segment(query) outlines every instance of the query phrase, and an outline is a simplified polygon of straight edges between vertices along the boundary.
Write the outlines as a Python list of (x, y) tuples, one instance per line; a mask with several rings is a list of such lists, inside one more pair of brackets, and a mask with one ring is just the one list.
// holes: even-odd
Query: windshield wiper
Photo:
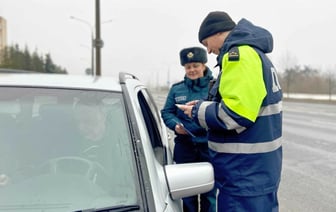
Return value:
[(118, 212), (133, 211), (141, 209), (139, 205), (116, 205), (118, 206), (114, 206), (99, 208), (92, 208), (80, 210), (73, 211), (76, 212), (111, 212)]

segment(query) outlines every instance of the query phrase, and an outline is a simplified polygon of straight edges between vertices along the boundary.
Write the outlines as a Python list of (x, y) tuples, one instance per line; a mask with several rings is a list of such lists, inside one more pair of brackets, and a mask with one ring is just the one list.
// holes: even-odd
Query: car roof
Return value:
[(11, 73), (9, 74), (4, 73), (0, 75), (0, 86), (12, 86), (19, 87), (17, 86), (27, 87), (36, 87), (59, 88), (82, 89), (92, 89), (101, 90), (114, 91), (121, 92), (121, 87), (118, 78), (110, 76), (101, 76), (97, 77), (88, 75), (77, 75), (55, 74), (37, 74), (33, 73), (27, 74), (22, 73), (16, 74)]

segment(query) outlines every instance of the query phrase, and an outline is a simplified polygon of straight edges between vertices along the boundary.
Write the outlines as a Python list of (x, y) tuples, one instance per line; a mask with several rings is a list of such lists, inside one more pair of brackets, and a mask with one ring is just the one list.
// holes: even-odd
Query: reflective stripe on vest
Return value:
[[(243, 132), (246, 128), (240, 125), (226, 113), (225, 113), (223, 109), (221, 109), (221, 105), (219, 103), (218, 116), (225, 124), (227, 126), (227, 130), (231, 130), (235, 129), (237, 133), (239, 133)], [(263, 116), (267, 116), (277, 114), (281, 112), (282, 110), (282, 101), (278, 102), (278, 103), (262, 107), (261, 108), (259, 112), (258, 117)], [(207, 125), (205, 117), (205, 113), (207, 106), (213, 103), (214, 102), (208, 101), (204, 101), (200, 106), (198, 112), (198, 118), (200, 125), (204, 128), (208, 129), (208, 125)]]
[(262, 153), (271, 152), (281, 147), (282, 143), (280, 138), (270, 142), (249, 143), (220, 143), (209, 141), (208, 144), (210, 149), (217, 152), (224, 153), (243, 154), (247, 154)]
[(244, 131), (246, 128), (240, 125), (233, 119), (222, 109), (221, 108), (221, 104), (219, 104), (218, 115), (220, 119), (224, 122), (228, 130), (232, 130), (235, 129), (238, 134)]
[(280, 102), (263, 107), (262, 106), (259, 112), (258, 116), (265, 116), (277, 114), (281, 112), (282, 110), (282, 101), (280, 101)]
[(209, 101), (204, 101), (200, 106), (198, 111), (198, 115), (197, 113), (199, 123), (203, 128), (208, 129), (208, 128), (205, 117), (205, 113), (207, 106), (215, 102)]
[[(220, 119), (224, 122), (227, 127), (228, 130), (232, 130), (235, 129), (238, 134), (244, 131), (246, 128), (240, 125), (226, 113), (225, 113), (223, 109), (219, 108), (221, 107), (219, 105), (218, 115)], [(262, 107), (261, 107), (259, 112), (258, 117), (263, 116), (268, 116), (278, 114), (282, 111), (282, 101), (278, 102), (278, 103)]]

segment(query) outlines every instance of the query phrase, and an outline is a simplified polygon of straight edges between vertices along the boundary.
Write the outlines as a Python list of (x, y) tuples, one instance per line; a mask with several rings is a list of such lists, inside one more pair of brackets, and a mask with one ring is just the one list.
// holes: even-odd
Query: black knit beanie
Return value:
[(218, 11), (213, 11), (215, 12), (210, 12), (205, 18), (201, 24), (198, 35), (199, 40), (200, 44), (206, 38), (219, 32), (223, 32), (232, 30), (236, 25), (234, 21), (231, 18), (226, 12)]
[(199, 62), (205, 64), (207, 61), (207, 53), (205, 49), (198, 47), (192, 47), (188, 48), (185, 48), (180, 51), (180, 62), (183, 67), (186, 63), (196, 62)]

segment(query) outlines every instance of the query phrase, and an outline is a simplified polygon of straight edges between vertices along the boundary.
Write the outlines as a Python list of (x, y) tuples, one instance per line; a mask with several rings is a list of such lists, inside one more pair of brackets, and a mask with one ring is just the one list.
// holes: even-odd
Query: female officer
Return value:
[[(207, 54), (205, 49), (198, 47), (184, 48), (180, 52), (180, 62), (185, 70), (184, 80), (177, 83), (172, 86), (169, 92), (164, 106), (161, 111), (161, 115), (167, 127), (175, 132), (175, 136), (174, 140), (175, 144), (174, 151), (174, 159), (176, 163), (203, 162), (209, 162), (208, 146), (207, 141), (207, 134), (206, 130), (197, 125), (194, 121), (177, 108), (176, 104), (184, 104), (190, 101), (208, 97), (209, 83), (213, 78), (211, 70), (205, 65), (207, 61)], [(216, 190), (211, 191), (200, 195), (200, 205), (198, 201), (198, 196), (183, 198), (183, 211), (199, 212), (199, 206), (201, 212), (212, 212), (216, 211)]]

